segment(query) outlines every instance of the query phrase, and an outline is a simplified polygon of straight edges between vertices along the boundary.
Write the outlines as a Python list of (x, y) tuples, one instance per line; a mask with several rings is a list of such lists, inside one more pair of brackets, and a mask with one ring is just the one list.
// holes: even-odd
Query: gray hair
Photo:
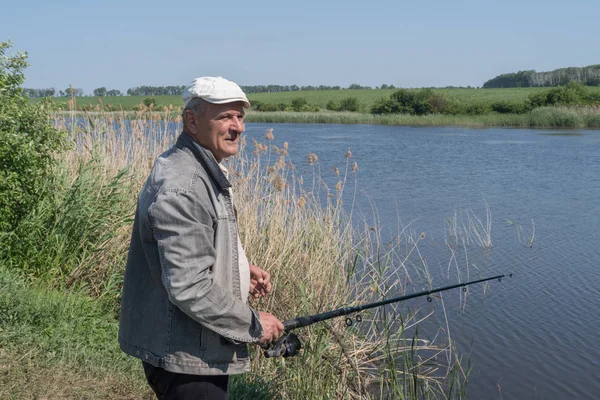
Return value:
[(202, 114), (204, 111), (205, 100), (199, 97), (195, 97), (191, 99), (190, 99), (186, 105), (185, 106), (182, 112), (182, 117), (183, 117), (187, 109), (197, 114)]
[(183, 127), (186, 128), (185, 115), (185, 114), (187, 110), (191, 111), (195, 114), (203, 114), (204, 112), (204, 108), (206, 101), (199, 97), (195, 97), (191, 99), (190, 99), (186, 105), (185, 106), (182, 112), (182, 117)]

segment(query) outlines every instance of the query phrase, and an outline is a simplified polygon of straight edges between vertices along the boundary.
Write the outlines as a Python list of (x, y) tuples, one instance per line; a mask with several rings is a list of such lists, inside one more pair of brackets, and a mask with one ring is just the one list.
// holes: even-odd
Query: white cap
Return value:
[(249, 108), (250, 104), (245, 94), (237, 84), (221, 77), (198, 77), (183, 91), (182, 96), (185, 106), (193, 97), (199, 97), (210, 103), (218, 104), (222, 104), (234, 102), (243, 102), (245, 108)]

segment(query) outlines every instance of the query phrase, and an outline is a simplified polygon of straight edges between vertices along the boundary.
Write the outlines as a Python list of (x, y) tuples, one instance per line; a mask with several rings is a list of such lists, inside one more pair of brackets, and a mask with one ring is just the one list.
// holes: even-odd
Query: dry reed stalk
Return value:
[[(403, 293), (410, 279), (408, 258), (414, 251), (424, 266), (422, 272), (429, 279), (425, 258), (417, 248), (424, 235), (402, 237), (409, 252), (402, 252), (399, 247), (384, 249), (376, 228), (367, 227), (359, 233), (352, 222), (353, 205), (344, 206), (341, 200), (348, 176), (358, 170), (358, 163), (351, 161), (351, 151), (346, 152), (346, 167), (335, 195), (321, 197), (322, 186), (318, 171), (318, 158), (313, 152), (308, 159), (313, 168), (312, 185), (304, 186), (305, 177), (297, 174), (289, 159), (287, 142), (277, 153), (279, 157), (271, 164), (271, 147), (255, 141), (253, 155), (243, 140), (240, 155), (227, 160), (234, 186), (234, 200), (239, 211), (239, 229), (249, 260), (270, 272), (274, 285), (271, 296), (265, 300), (253, 301), (253, 307), (273, 313), (282, 320), (325, 311), (345, 305), (364, 303)], [(277, 385), (279, 395), (284, 398), (298, 397), (306, 393), (313, 397), (371, 398), (373, 385), (379, 385), (385, 391), (411, 391), (406, 387), (393, 387), (381, 377), (387, 374), (402, 382), (402, 376), (410, 375), (434, 394), (440, 391), (450, 371), (457, 367), (456, 358), (443, 364), (437, 359), (451, 350), (448, 344), (437, 345), (422, 339), (406, 337), (406, 333), (431, 316), (431, 312), (423, 315), (416, 312), (407, 315), (400, 304), (366, 313), (361, 327), (344, 329), (343, 318), (298, 331), (307, 347), (302, 356), (294, 359), (272, 360), (257, 356), (253, 360), (253, 372)], [(78, 163), (97, 157), (105, 168), (104, 184), (119, 170), (127, 167), (131, 197), (129, 210), (133, 213), (136, 197), (156, 157), (174, 142), (181, 129), (181, 120), (177, 118), (158, 120), (149, 117), (147, 109), (141, 108), (132, 121), (122, 112), (86, 114), (78, 121), (58, 115), (55, 122), (58, 127), (71, 133), (72, 147), (65, 157), (74, 175)], [(106, 247), (111, 249), (110, 254), (98, 254), (93, 257), (95, 267), (83, 266), (74, 274), (102, 276), (102, 269), (111, 270), (115, 255), (126, 253), (131, 227), (122, 228)], [(271, 142), (275, 136), (270, 129), (265, 138)], [(393, 316), (403, 316), (400, 328)], [(165, 112), (163, 117), (168, 118), (173, 113)]]

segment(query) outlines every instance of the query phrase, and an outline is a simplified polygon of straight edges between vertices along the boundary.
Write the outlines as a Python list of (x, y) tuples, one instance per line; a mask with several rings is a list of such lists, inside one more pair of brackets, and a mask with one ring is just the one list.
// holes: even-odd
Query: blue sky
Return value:
[(347, 86), (354, 83), (376, 87), (384, 83), (404, 87), (443, 86), (478, 86), (498, 74), (529, 69), (545, 71), (568, 66), (583, 66), (600, 63), (600, 0), (545, 1), (531, 0), (476, 1), (472, 0), (386, 1), (375, 0), (349, 1), (304, 0), (285, 4), (281, 1), (200, 1), (184, 2), (152, 1), (32, 1), (22, 2), (0, 0), (0, 41), (13, 40), (13, 50), (28, 51), (30, 66), (27, 70), (25, 87), (64, 89), (70, 84), (89, 93), (100, 86), (122, 90), (139, 85), (182, 85), (201, 75), (220, 75), (244, 85), (280, 84)]

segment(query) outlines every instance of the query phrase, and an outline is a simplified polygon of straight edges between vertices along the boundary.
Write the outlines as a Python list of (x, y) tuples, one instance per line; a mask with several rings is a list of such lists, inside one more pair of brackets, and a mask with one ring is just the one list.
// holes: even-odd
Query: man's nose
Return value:
[(235, 117), (233, 120), (232, 128), (236, 131), (240, 133), (242, 133), (243, 132), (245, 127), (242, 119)]

